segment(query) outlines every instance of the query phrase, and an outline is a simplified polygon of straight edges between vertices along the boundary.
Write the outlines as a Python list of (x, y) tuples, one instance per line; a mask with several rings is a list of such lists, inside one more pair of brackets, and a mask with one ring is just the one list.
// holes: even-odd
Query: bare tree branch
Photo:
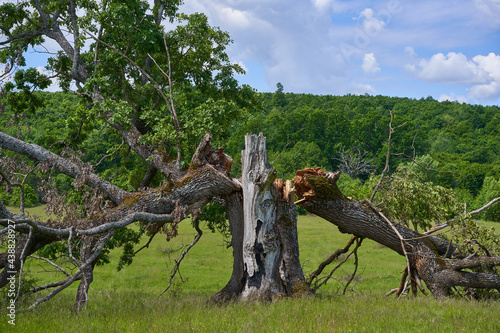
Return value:
[(482, 212), (488, 208), (495, 203), (499, 201), (500, 201), (500, 197), (496, 197), (498, 198), (495, 198), (488, 203), (482, 207), (475, 210), (469, 213), (470, 215), (474, 215), (478, 214)]
[(81, 277), (83, 270), (87, 267), (92, 264), (92, 262), (96, 259), (103, 249), (107, 241), (111, 238), (115, 231), (111, 231), (100, 239), (93, 253), (85, 262), (76, 273), (66, 279), (60, 287), (50, 293), (46, 296), (39, 299), (30, 306), (27, 310), (31, 310), (35, 308), (42, 303), (49, 300), (73, 283), (75, 281)]
[[(26, 156), (34, 161), (43, 163), (44, 162), (54, 166), (56, 170), (72, 178), (77, 178), (82, 172), (81, 168), (76, 164), (53, 153), (42, 147), (35, 144), (30, 144), (10, 136), (0, 131), (0, 147), (19, 153)], [(99, 189), (104, 194), (109, 197), (114, 204), (118, 206), (122, 202), (124, 197), (129, 193), (106, 181), (93, 173), (89, 173), (85, 180), (85, 184), (93, 188)]]
[(49, 259), (42, 257), (38, 256), (38, 257), (32, 255), (30, 258), (36, 259), (44, 261), (48, 263), (54, 267), (68, 277), (72, 276), (68, 273), (68, 272), (58, 265), (54, 263), (54, 262)]
[(171, 274), (169, 281), (169, 283), (165, 290), (164, 290), (158, 295), (161, 296), (166, 292), (168, 291), (172, 284), (175, 276), (179, 270), (181, 262), (188, 253), (191, 248), (194, 247), (201, 237), (203, 233), (201, 229), (199, 228), (199, 224), (197, 220), (195, 220), (195, 224), (194, 226), (197, 232), (197, 234), (194, 239), (193, 242), (183, 247), (185, 249), (184, 250), (179, 257), (175, 262), (176, 262)]
[[(86, 236), (95, 235), (118, 229), (138, 221), (144, 221), (152, 223), (165, 223), (172, 222), (176, 219), (174, 216), (167, 214), (155, 214), (144, 212), (136, 212), (126, 216), (119, 221), (105, 223), (95, 227), (87, 229), (80, 229), (72, 227), (61, 229), (50, 227), (40, 223), (35, 222), (29, 219), (18, 219), (14, 221), (16, 224), (16, 230), (21, 231), (26, 231), (31, 227), (41, 234), (62, 238), (69, 237), (73, 233)], [(4, 219), (0, 219), (0, 225), (7, 226), (10, 220)]]
[(371, 197), (370, 197), (369, 201), (372, 202), (382, 183), (384, 178), (388, 172), (389, 170), (389, 164), (391, 152), (391, 146), (392, 140), (391, 142), (392, 135), (396, 129), (397, 129), (405, 125), (406, 125), (407, 122), (404, 123), (394, 128), (392, 126), (394, 119), (394, 114), (392, 110), (390, 110), (390, 115), (391, 117), (389, 125), (389, 130), (388, 145), (387, 149), (388, 149), (386, 157), (386, 163), (381, 175), (380, 179), (372, 193)]

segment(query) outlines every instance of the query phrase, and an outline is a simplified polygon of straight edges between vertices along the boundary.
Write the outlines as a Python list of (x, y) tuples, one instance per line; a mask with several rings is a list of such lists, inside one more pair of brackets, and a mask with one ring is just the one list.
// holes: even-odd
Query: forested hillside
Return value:
[[(394, 172), (398, 166), (409, 163), (409, 158), (413, 158), (422, 166), (428, 167), (427, 171), (413, 167), (425, 180), (455, 190), (461, 200), (467, 203), (469, 208), (479, 207), (500, 194), (500, 108), (496, 106), (469, 105), (456, 102), (439, 102), (431, 98), (417, 100), (382, 96), (321, 96), (302, 94), (284, 93), (279, 85), (276, 93), (260, 93), (261, 106), (255, 109), (242, 121), (234, 121), (230, 137), (215, 137), (215, 142), (225, 147), (227, 152), (237, 163), (233, 168), (233, 176), (238, 175), (240, 168), (239, 163), (246, 133), (263, 133), (267, 138), (267, 146), (270, 158), (280, 177), (291, 179), (297, 169), (320, 166), (328, 170), (339, 170), (348, 158), (361, 158), (365, 163), (365, 168), (352, 173), (353, 180), (343, 175), (342, 183), (349, 188), (353, 197), (363, 196), (363, 184), (367, 187), (369, 177), (379, 175), (385, 166), (391, 109), (394, 115), (392, 143), (390, 171)], [(30, 127), (22, 127), (22, 136), (28, 141), (48, 147), (59, 154), (66, 147), (84, 152), (88, 162), (95, 166), (97, 171), (106, 170), (104, 177), (119, 185), (132, 190), (138, 187), (147, 166), (125, 148), (111, 144), (114, 133), (109, 130), (96, 130), (89, 124), (100, 120), (90, 119), (82, 122), (82, 107), (75, 96), (62, 93), (42, 93), (46, 103), (25, 121)], [(13, 136), (21, 130), (6, 114), (0, 114), (0, 122), (2, 129), (12, 123), (5, 131)], [(56, 179), (61, 189), (69, 190), (71, 181), (63, 174)], [(500, 220), (500, 208), (494, 208), (488, 212), (488, 219)], [(36, 179), (30, 179), (29, 183), (36, 189)], [(103, 157), (114, 152), (118, 153), (104, 160)], [(32, 196), (33, 203), (38, 200)]]
[[(243, 148), (243, 137), (246, 132), (256, 133), (261, 132), (266, 136), (270, 158), (280, 177), (292, 178), (295, 171), (304, 167), (321, 166), (329, 170), (341, 169), (340, 153), (347, 157), (361, 157), (372, 165), (372, 174), (380, 174), (385, 165), (391, 109), (394, 115), (393, 128), (397, 128), (392, 137), (390, 171), (395, 171), (398, 165), (410, 163), (410, 157), (429, 170), (410, 167), (422, 175), (422, 181), (430, 181), (435, 184), (454, 189), (461, 200), (468, 204), (469, 209), (481, 206), (500, 194), (500, 108), (496, 106), (485, 106), (446, 101), (439, 102), (431, 98), (421, 99), (398, 98), (382, 96), (323, 96), (283, 93), (278, 85), (277, 92), (262, 94), (263, 110), (254, 114), (244, 123), (236, 124), (234, 133), (226, 146), (230, 155), (238, 159), (238, 152)], [(351, 175), (360, 179), (359, 186), (371, 176), (368, 172)], [(500, 209), (496, 208), (487, 216), (491, 219), (500, 219)], [(352, 196), (362, 196), (364, 191), (354, 189)], [(344, 176), (344, 182), (349, 180)]]

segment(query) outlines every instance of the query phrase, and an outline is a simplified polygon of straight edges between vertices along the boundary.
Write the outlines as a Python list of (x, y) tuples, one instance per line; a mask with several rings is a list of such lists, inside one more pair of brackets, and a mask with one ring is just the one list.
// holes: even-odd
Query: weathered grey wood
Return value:
[(243, 259), (246, 269), (246, 282), (242, 295), (244, 299), (261, 297), (268, 298), (273, 295), (283, 292), (280, 277), (279, 267), (280, 263), (280, 244), (278, 231), (276, 223), (276, 190), (273, 183), (276, 178), (276, 172), (268, 162), (265, 137), (260, 136), (250, 135), (245, 136), (245, 149), (242, 153), (242, 182), (244, 217)]
[(278, 294), (290, 296), (310, 291), (306, 285), (299, 259), (299, 254), (297, 228), (297, 215), (295, 205), (289, 200), (290, 184), (286, 185), (280, 180), (276, 181), (276, 173), (273, 167), (268, 162), (265, 137), (260, 136), (250, 135), (245, 136), (245, 149), (242, 153), (242, 178), (244, 235), (243, 236), (243, 259), (245, 270), (245, 282), (241, 297), (245, 299), (251, 299), (260, 298), (269, 299)]

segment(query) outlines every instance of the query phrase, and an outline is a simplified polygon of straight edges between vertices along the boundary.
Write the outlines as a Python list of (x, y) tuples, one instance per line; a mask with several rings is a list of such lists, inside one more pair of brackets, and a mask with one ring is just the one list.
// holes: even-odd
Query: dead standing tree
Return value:
[(279, 295), (291, 296), (308, 292), (299, 259), (296, 206), (291, 202), (291, 182), (285, 183), (280, 179), (276, 180), (276, 172), (268, 162), (265, 139), (262, 135), (246, 135), (245, 140), (245, 149), (242, 153), (242, 200), (238, 198), (229, 199), (227, 206), (231, 230), (234, 259), (233, 273), (228, 285), (212, 298), (216, 302), (240, 297), (244, 299), (270, 299)]

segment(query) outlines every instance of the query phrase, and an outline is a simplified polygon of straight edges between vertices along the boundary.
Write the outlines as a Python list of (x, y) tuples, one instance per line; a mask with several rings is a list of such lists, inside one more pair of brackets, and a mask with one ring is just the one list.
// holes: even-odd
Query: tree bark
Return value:
[(305, 282), (299, 260), (295, 205), (279, 201), (283, 198), (278, 192), (274, 183), (276, 176), (276, 172), (268, 162), (265, 144), (265, 138), (261, 135), (246, 135), (245, 140), (245, 149), (242, 153), (242, 168), (243, 216), (243, 259), (245, 270), (244, 278), (245, 282), (241, 295), (241, 299), (271, 299), (279, 295), (290, 295), (304, 288)]
[[(296, 194), (302, 204), (308, 211), (321, 217), (337, 226), (341, 232), (353, 234), (357, 236), (372, 239), (404, 256), (404, 252), (401, 239), (389, 223), (368, 205), (348, 198), (341, 193), (336, 184), (339, 173), (326, 173), (319, 168), (297, 171), (297, 175), (294, 179)], [(498, 275), (493, 273), (478, 273), (461, 271), (462, 266), (453, 265), (455, 261), (445, 258), (450, 255), (442, 251), (442, 241), (436, 241), (437, 237), (428, 237), (401, 225), (392, 223), (403, 239), (403, 243), (410, 262), (411, 269), (415, 269), (435, 298), (448, 296), (452, 287), (459, 286), (475, 288), (500, 288), (500, 279)], [(499, 259), (490, 259), (490, 264), (497, 263)]]
[(212, 296), (211, 301), (217, 303), (224, 303), (236, 299), (241, 293), (244, 287), (245, 279), (245, 269), (243, 261), (243, 224), (244, 215), (243, 210), (243, 198), (240, 192), (235, 192), (228, 196), (225, 201), (226, 213), (227, 211), (229, 225), (231, 236), (231, 246), (233, 250), (233, 268), (231, 277), (225, 287), (213, 296)]
[[(86, 220), (40, 223), (11, 213), (0, 202), (0, 225), (7, 227), (11, 218), (15, 223), (15, 232), (26, 234), (32, 229), (33, 233), (31, 241), (25, 252), (27, 256), (48, 244), (66, 239), (72, 235), (76, 238), (85, 238), (108, 233), (136, 221), (144, 221), (151, 232), (160, 232), (165, 224), (179, 222), (190, 214), (195, 214), (209, 201), (214, 197), (223, 197), (241, 190), (240, 183), (229, 178), (232, 159), (224, 153), (223, 149), (212, 149), (210, 142), (211, 134), (206, 134), (193, 157), (191, 165), (181, 178), (168, 182), (157, 188), (135, 193), (126, 192), (103, 180), (96, 174), (86, 172), (79, 166), (39, 146), (25, 143), (0, 132), (0, 146), (25, 155), (38, 162), (44, 162), (54, 165), (57, 170), (73, 177), (83, 177), (86, 184), (109, 194), (118, 205)], [(86, 305), (89, 286), (93, 279), (92, 273), (94, 262), (85, 265), (74, 306), (79, 309)], [(0, 275), (0, 287), (6, 284), (9, 270), (5, 269), (8, 257), (8, 252), (0, 254), (0, 269), (4, 268)], [(18, 240), (16, 246), (15, 270), (19, 270), (22, 260), (19, 256), (24, 247), (26, 235), (22, 235)], [(89, 247), (90, 252), (82, 257), (82, 261), (88, 256), (92, 257), (96, 252)], [(65, 288), (80, 276), (67, 281), (59, 288)], [(35, 306), (46, 299), (36, 301)], [(167, 234), (175, 237), (175, 229), (173, 234)]]

